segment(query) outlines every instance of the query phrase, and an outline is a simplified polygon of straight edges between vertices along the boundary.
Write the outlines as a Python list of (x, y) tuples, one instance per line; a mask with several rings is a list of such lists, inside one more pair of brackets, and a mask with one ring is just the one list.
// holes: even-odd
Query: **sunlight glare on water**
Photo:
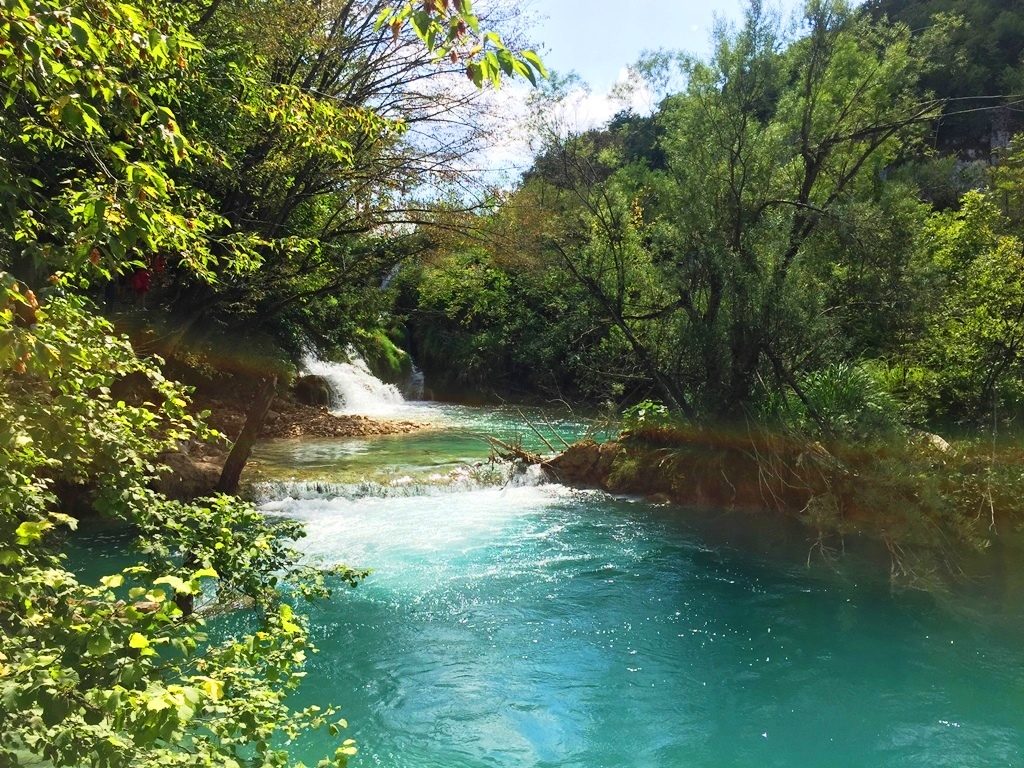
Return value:
[[(426, 495), (315, 496), (298, 500), (283, 496), (265, 503), (267, 513), (303, 519), (310, 535), (299, 544), (312, 562), (373, 568), (373, 573), (360, 588), (311, 609), (313, 639), (320, 648), (296, 704), (340, 703), (361, 750), (353, 765), (398, 768), (661, 766), (1024, 766), (1024, 654), (1020, 647), (1019, 607), (994, 622), (951, 611), (924, 595), (893, 595), (884, 585), (866, 586), (837, 575), (779, 566), (739, 552), (709, 547), (669, 509), (551, 485), (511, 485), (457, 488)], [(337, 457), (338, 465), (379, 455), (402, 473), (425, 463), (414, 441), (402, 443), (367, 440), (367, 452)], [(439, 466), (468, 450), (458, 432), (432, 434), (428, 452)], [(334, 749), (323, 739), (302, 744), (309, 761)]]

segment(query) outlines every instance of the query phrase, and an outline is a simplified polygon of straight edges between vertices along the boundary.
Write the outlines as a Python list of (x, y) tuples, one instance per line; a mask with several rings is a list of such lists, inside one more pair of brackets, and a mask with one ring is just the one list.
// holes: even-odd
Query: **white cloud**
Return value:
[(581, 87), (572, 89), (555, 109), (554, 119), (558, 121), (565, 133), (577, 133), (602, 126), (621, 110), (628, 109), (641, 114), (649, 114), (653, 108), (653, 95), (647, 85), (628, 68), (622, 68), (613, 84), (603, 90), (597, 90)]
[(478, 154), (474, 163), (491, 184), (507, 186), (515, 183), (521, 173), (529, 168), (535, 153), (543, 143), (544, 134), (553, 132), (562, 137), (601, 127), (619, 112), (628, 109), (640, 114), (650, 114), (655, 106), (655, 96), (647, 85), (628, 68), (623, 68), (614, 83), (600, 91), (582, 85), (570, 88), (558, 101), (545, 103), (539, 111), (531, 108), (531, 88), (517, 84), (509, 84), (492, 97), (501, 116), (493, 142)]

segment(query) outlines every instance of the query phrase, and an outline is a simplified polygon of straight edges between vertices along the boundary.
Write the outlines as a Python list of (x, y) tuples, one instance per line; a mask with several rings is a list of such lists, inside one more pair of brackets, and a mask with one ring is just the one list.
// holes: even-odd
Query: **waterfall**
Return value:
[(334, 409), (337, 413), (372, 415), (388, 415), (400, 409), (405, 400), (399, 389), (393, 385), (385, 383), (372, 374), (365, 361), (351, 349), (349, 362), (339, 363), (327, 362), (310, 357), (305, 358), (303, 366), (308, 373), (319, 376), (326, 380), (331, 388), (335, 400)]
[(414, 400), (422, 400), (424, 395), (425, 387), (425, 376), (421, 369), (412, 362), (412, 368), (408, 383), (405, 392), (408, 397)]
[(382, 291), (388, 289), (393, 281), (401, 271), (403, 267), (403, 262), (400, 261), (394, 265), (383, 279), (380, 288)]
[(521, 462), (499, 461), (460, 466), (447, 472), (416, 473), (346, 483), (327, 480), (309, 481), (294, 480), (261, 482), (254, 484), (252, 489), (259, 504), (265, 509), (292, 507), (296, 502), (341, 499), (355, 502), (361, 499), (388, 498), (394, 499), (420, 497), (426, 498), (467, 493), (491, 489), (526, 488), (547, 485), (549, 479), (540, 465), (527, 465)]

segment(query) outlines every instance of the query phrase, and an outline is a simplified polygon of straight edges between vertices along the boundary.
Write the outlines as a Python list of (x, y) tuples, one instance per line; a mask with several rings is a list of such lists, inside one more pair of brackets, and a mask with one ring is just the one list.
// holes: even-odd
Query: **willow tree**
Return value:
[(851, 246), (874, 227), (871, 216), (850, 216), (854, 205), (882, 206), (887, 168), (940, 112), (941, 102), (919, 97), (918, 85), (926, 60), (927, 38), (913, 38), (906, 26), (878, 24), (842, 1), (811, 0), (792, 36), (783, 35), (778, 20), (753, 1), (738, 32), (719, 27), (710, 60), (680, 59), (687, 87), (664, 101), (657, 116), (665, 168), (653, 170), (638, 162), (618, 170), (606, 167), (610, 154), (588, 150), (577, 138), (550, 148), (566, 170), (555, 185), (560, 203), (573, 212), (548, 239), (572, 274), (592, 293), (661, 398), (684, 412), (731, 418), (745, 411), (761, 381), (799, 390), (794, 372), (803, 352), (792, 345), (826, 308), (818, 302), (832, 265), (843, 264)]

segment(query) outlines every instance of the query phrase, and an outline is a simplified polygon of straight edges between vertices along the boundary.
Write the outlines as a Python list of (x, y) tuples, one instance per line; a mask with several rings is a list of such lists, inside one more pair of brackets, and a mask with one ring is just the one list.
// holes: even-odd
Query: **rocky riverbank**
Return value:
[[(653, 444), (628, 438), (602, 443), (587, 441), (575, 444), (557, 456), (544, 462), (543, 467), (554, 481), (578, 487), (600, 489), (610, 493), (642, 496), (656, 502), (671, 502), (687, 507), (748, 512), (789, 511), (803, 509), (814, 490), (802, 483), (799, 487), (785, 479), (767, 476), (750, 446), (722, 436), (702, 435), (700, 440), (692, 439), (672, 446)], [(795, 463), (801, 459), (790, 449), (786, 458)]]
[[(244, 425), (251, 402), (251, 394), (242, 387), (236, 396), (222, 390), (215, 395), (197, 392), (192, 403), (195, 413), (208, 412), (205, 422), (224, 436), (223, 440), (213, 443), (195, 442), (160, 457), (170, 470), (158, 482), (158, 490), (171, 498), (185, 500), (197, 498), (210, 494), (217, 485), (230, 448), (230, 442), (239, 435)], [(303, 390), (294, 389), (275, 397), (260, 434), (260, 439), (323, 438), (356, 438), (410, 433), (425, 428), (423, 424), (405, 420), (380, 420), (365, 416), (332, 413), (326, 405), (304, 403), (297, 399), (304, 396)]]
[[(409, 433), (423, 428), (423, 424), (402, 420), (380, 420), (358, 415), (334, 414), (324, 405), (309, 405), (279, 396), (274, 400), (260, 435), (263, 439), (309, 437), (334, 438), (348, 438)], [(197, 408), (211, 412), (206, 422), (230, 439), (238, 435), (245, 423), (247, 408), (246, 403), (218, 399), (198, 399)]]

